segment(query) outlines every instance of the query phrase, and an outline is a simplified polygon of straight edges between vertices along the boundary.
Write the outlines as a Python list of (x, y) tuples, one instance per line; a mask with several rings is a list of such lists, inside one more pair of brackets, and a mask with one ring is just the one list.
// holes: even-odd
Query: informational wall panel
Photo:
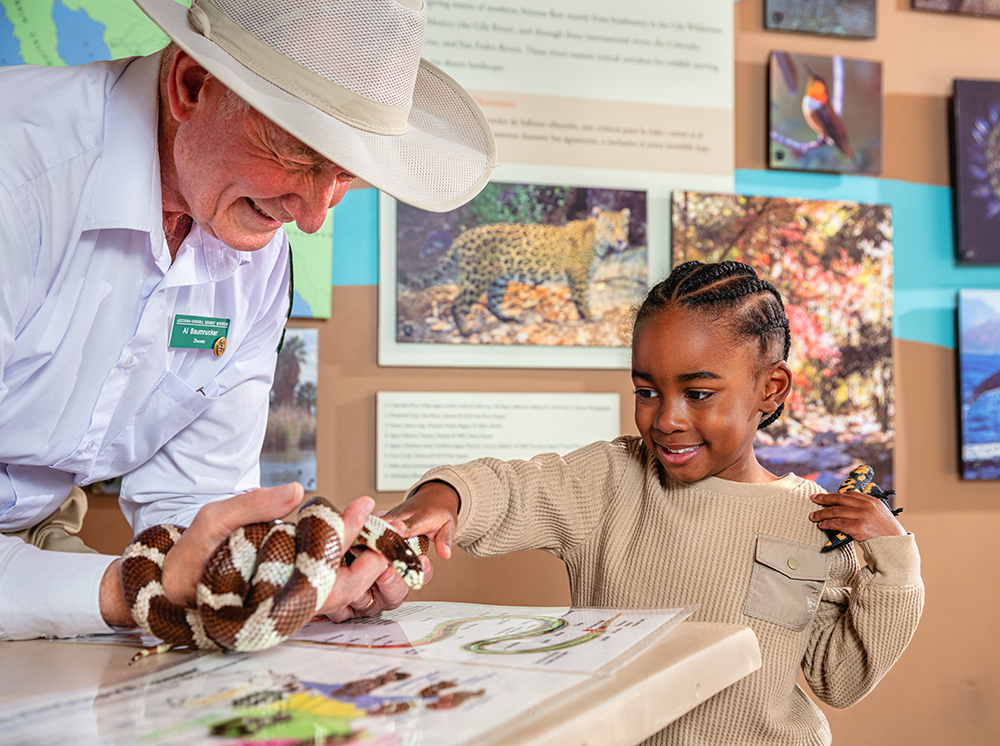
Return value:
[[(645, 0), (623, 0), (612, 7), (591, 0), (548, 0), (538, 3), (480, 3), (429, 0), (424, 56), (460, 82), (478, 103), (495, 131), (499, 164), (480, 201), (449, 212), (420, 218), (383, 194), (379, 205), (380, 284), (379, 365), (387, 366), (627, 368), (627, 335), (618, 334), (617, 307), (630, 305), (669, 270), (670, 191), (681, 189), (727, 192), (733, 189), (734, 149), (734, 17), (732, 1), (650, 3)], [(580, 232), (597, 210), (618, 214), (629, 209), (627, 242), (609, 252), (607, 245), (597, 245), (564, 262), (547, 255), (537, 225)], [(521, 255), (506, 251), (489, 275), (448, 272), (452, 266), (483, 267), (492, 259), (474, 254), (471, 244), (496, 244), (494, 225), (525, 225), (521, 233), (504, 240), (525, 247)], [(556, 340), (545, 325), (578, 326)], [(564, 299), (545, 309), (552, 295)], [(430, 298), (426, 287), (440, 288)], [(458, 244), (461, 257), (448, 248)]]
[(539, 453), (565, 453), (599, 440), (611, 440), (619, 435), (619, 395), (615, 393), (513, 393), (377, 392), (376, 483), (378, 491), (407, 490), (427, 469), (444, 464), (460, 464), (476, 458), (527, 459)]

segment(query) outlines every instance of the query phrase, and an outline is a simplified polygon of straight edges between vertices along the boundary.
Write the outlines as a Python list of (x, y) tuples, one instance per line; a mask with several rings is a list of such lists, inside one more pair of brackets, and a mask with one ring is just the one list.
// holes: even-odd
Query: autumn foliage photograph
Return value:
[(853, 467), (864, 462), (874, 468), (880, 488), (893, 489), (894, 393), (892, 346), (893, 237), (890, 206), (840, 201), (819, 201), (683, 192), (674, 192), (672, 206), (672, 264), (693, 260), (712, 262), (733, 260), (746, 263), (776, 287), (784, 300), (791, 333), (790, 366), (795, 387), (779, 420), (758, 433), (755, 449), (759, 460), (776, 475), (794, 472), (834, 492)]

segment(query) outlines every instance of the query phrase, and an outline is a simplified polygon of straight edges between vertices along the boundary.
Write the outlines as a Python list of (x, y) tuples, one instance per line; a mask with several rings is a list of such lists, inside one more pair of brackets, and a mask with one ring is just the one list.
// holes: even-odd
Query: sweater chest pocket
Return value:
[(744, 614), (797, 631), (804, 630), (815, 614), (826, 582), (829, 578), (832, 560), (830, 555), (821, 553), (818, 546), (802, 544), (770, 536), (759, 534), (757, 538), (755, 557)]

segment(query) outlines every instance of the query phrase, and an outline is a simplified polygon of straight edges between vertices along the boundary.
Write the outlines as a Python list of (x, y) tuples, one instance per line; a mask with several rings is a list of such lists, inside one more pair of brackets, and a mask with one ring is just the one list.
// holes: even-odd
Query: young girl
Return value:
[[(715, 696), (651, 738), (650, 744), (830, 744), (832, 737), (824, 715), (796, 684), (799, 667), (817, 697), (835, 707), (849, 707), (870, 692), (907, 646), (922, 610), (923, 594), (916, 543), (879, 500), (860, 494), (824, 494), (820, 486), (792, 474), (772, 475), (756, 459), (752, 446), (756, 430), (777, 419), (791, 388), (788, 323), (779, 294), (748, 267), (733, 261), (712, 265), (690, 262), (677, 267), (643, 302), (634, 325), (632, 357), (636, 425), (641, 434), (593, 444), (565, 456), (544, 454), (527, 461), (480, 460), (429, 471), (389, 517), (405, 522), (407, 535), (428, 534), (443, 558), (449, 557), (452, 538), (473, 555), (485, 556), (532, 548), (546, 549), (567, 563), (574, 606), (654, 608), (701, 604), (692, 619), (748, 625), (756, 633), (764, 665), (759, 670)], [(824, 528), (843, 531), (856, 539), (868, 565), (861, 569), (852, 544), (823, 554)]]

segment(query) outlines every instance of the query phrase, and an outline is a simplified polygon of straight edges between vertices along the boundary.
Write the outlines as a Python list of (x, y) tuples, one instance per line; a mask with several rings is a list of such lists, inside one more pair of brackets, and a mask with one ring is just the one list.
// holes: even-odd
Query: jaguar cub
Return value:
[(452, 313), (460, 333), (466, 337), (474, 331), (467, 318), (472, 307), (486, 292), (486, 308), (504, 323), (516, 320), (503, 314), (500, 307), (509, 282), (516, 281), (536, 285), (548, 280), (567, 279), (572, 299), (581, 319), (590, 319), (589, 293), (595, 262), (609, 254), (624, 251), (628, 245), (630, 210), (609, 211), (594, 207), (589, 217), (559, 226), (539, 224), (489, 224), (468, 230), (454, 240), (432, 276), (423, 280), (423, 286), (439, 283), (450, 267), (457, 266), (460, 289), (453, 302)]

